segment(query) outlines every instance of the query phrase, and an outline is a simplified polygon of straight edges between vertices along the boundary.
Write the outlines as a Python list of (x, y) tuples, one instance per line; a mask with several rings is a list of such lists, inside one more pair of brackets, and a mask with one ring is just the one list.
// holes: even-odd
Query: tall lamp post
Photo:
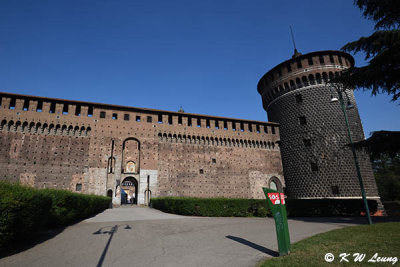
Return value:
[(347, 131), (349, 138), (356, 169), (358, 178), (360, 185), (362, 196), (364, 203), (366, 214), (368, 220), (368, 224), (372, 224), (372, 221), (370, 215), (369, 208), (364, 187), (363, 182), (361, 175), (357, 157), (350, 129), (349, 124), (348, 118), (346, 110), (348, 108), (352, 108), (354, 107), (347, 98), (347, 102), (346, 104), (343, 97), (343, 93), (345, 93), (347, 97), (348, 97), (342, 84), (338, 83), (330, 83), (330, 88), (334, 87), (338, 95), (339, 99), (333, 96), (331, 91), (331, 102), (335, 102), (339, 101), (342, 110), (344, 115)]

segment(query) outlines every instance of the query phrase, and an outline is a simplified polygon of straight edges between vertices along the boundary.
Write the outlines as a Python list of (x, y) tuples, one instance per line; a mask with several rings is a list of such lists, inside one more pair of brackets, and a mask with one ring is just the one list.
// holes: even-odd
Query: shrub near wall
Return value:
[(268, 212), (266, 200), (244, 199), (209, 198), (170, 197), (151, 198), (151, 207), (161, 210), (165, 212), (183, 215), (196, 216), (219, 217), (249, 217), (253, 216), (262, 217), (266, 217)]
[(15, 240), (21, 240), (29, 237), (33, 235), (47, 223), (50, 209), (52, 204), (52, 199), (48, 196), (43, 194), (41, 190), (8, 184), (9, 183), (0, 182), (0, 248), (5, 247), (5, 245)]
[(6, 247), (10, 243), (30, 238), (39, 230), (43, 228), (66, 225), (98, 213), (108, 208), (110, 203), (111, 199), (107, 197), (74, 193), (62, 190), (42, 189), (36, 189), (15, 184), (0, 182), (0, 248)]

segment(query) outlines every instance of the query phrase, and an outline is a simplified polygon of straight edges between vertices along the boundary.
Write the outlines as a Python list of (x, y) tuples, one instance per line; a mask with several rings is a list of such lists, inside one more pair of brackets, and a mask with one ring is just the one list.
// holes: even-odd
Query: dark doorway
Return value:
[(123, 180), (123, 181), (121, 185), (121, 205), (126, 204), (137, 204), (138, 190), (138, 184), (137, 180), (133, 177), (128, 177)]
[(110, 189), (107, 191), (107, 197), (111, 197), (112, 198), (113, 191)]

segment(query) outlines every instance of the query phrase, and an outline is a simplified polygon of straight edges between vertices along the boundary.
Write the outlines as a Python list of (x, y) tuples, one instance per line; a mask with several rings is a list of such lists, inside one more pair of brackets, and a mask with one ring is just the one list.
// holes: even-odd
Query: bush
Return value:
[(0, 181), (0, 248), (13, 241), (26, 239), (32, 236), (39, 230), (46, 225), (52, 201), (50, 197), (45, 195), (39, 190), (26, 187), (8, 184)]
[(0, 248), (4, 248), (8, 244), (30, 238), (42, 228), (46, 227), (63, 226), (88, 217), (98, 213), (108, 208), (110, 203), (111, 199), (107, 197), (74, 193), (63, 190), (41, 189), (36, 189), (15, 184), (0, 182)]
[(151, 198), (151, 207), (170, 213), (193, 216), (222, 217), (249, 217), (253, 216), (262, 217), (266, 217), (268, 213), (267, 203), (265, 200), (245, 199), (236, 199), (214, 198), (200, 198), (178, 197), (161, 197), (159, 198)]
[[(324, 217), (339, 216), (361, 216), (361, 212), (365, 212), (363, 199), (287, 199), (286, 202), (287, 208), (287, 212), (288, 216), (293, 217), (297, 217), (320, 216)], [(377, 200), (368, 200), (368, 205), (371, 213), (375, 213), (377, 210)]]
[[(221, 217), (248, 217), (252, 216), (261, 217), (272, 216), (266, 200), (246, 199), (203, 198), (175, 197), (162, 197), (150, 199), (152, 207), (161, 210), (165, 212), (183, 215), (196, 216)], [(361, 216), (361, 213), (364, 212), (364, 205), (362, 199), (286, 199), (286, 207), (288, 216), (295, 217), (302, 217), (317, 216), (321, 217), (342, 216)], [(373, 200), (368, 200), (370, 212), (375, 213), (377, 210), (377, 201)]]

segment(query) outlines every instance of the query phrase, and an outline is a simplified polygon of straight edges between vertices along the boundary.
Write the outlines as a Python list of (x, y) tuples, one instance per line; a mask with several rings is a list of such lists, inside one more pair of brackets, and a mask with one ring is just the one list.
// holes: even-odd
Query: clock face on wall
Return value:
[(136, 168), (135, 163), (131, 161), (132, 162), (128, 162), (126, 165), (126, 172), (129, 173), (134, 173), (136, 172)]

